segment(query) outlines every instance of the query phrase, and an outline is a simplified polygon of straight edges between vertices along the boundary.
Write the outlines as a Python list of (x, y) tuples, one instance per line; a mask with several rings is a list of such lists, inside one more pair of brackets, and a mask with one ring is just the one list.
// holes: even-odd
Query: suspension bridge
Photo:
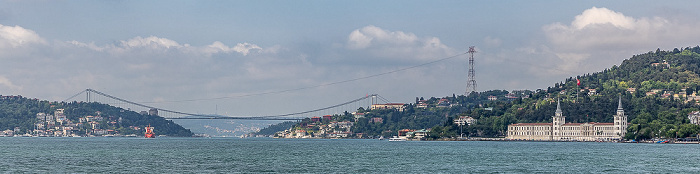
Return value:
[[(137, 111), (141, 110), (143, 114), (155, 115), (160, 116), (166, 119), (236, 119), (259, 120), (300, 120), (315, 116), (339, 114), (337, 111), (345, 112), (354, 110), (361, 107), (368, 108), (380, 101), (390, 103), (387, 99), (377, 94), (373, 94), (369, 95), (331, 106), (310, 110), (284, 114), (270, 115), (242, 116), (231, 116), (215, 114), (203, 114), (180, 111), (147, 105), (143, 103), (154, 103), (152, 102), (136, 102), (124, 99), (111, 95), (92, 89), (86, 89), (62, 101), (67, 102), (76, 101), (72, 99), (84, 94), (86, 97), (84, 102), (95, 102), (113, 106), (128, 110)], [(371, 75), (347, 80), (313, 86), (269, 92), (245, 95), (243, 96), (251, 96), (271, 94), (302, 90), (326, 86), (342, 84), (404, 71), (430, 65), (439, 62), (455, 58), (468, 53), (471, 53), (470, 63), (473, 64), (473, 60), (474, 47), (470, 47), (470, 51), (439, 59), (417, 65), (386, 72)], [(182, 100), (177, 102), (206, 100), (208, 99), (192, 99), (190, 100)], [(211, 99), (226, 99), (232, 97), (219, 97)], [(473, 65), (471, 65), (470, 76), (473, 76)], [(470, 81), (475, 81), (471, 77)]]
[[(254, 120), (300, 120), (314, 116), (329, 115), (336, 114), (339, 109), (343, 112), (356, 109), (360, 107), (368, 108), (372, 105), (380, 102), (391, 103), (386, 99), (377, 94), (372, 94), (338, 104), (321, 108), (304, 111), (273, 115), (239, 116), (230, 116), (215, 114), (202, 114), (185, 112), (159, 107), (150, 106), (145, 104), (147, 102), (136, 102), (124, 99), (111, 95), (92, 89), (86, 89), (64, 100), (64, 102), (75, 101), (72, 99), (85, 94), (85, 102), (96, 102), (134, 111), (142, 111), (142, 114), (148, 114), (160, 116), (166, 119), (231, 119)], [(156, 114), (152, 114), (154, 110)]]

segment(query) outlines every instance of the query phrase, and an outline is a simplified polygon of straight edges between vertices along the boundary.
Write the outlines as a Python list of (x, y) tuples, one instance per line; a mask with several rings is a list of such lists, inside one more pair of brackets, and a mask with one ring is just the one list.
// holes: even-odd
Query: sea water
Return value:
[(152, 139), (118, 137), (60, 138), (5, 137), (0, 139), (0, 171), (7, 173), (222, 173), (490, 173), (495, 172), (518, 173), (697, 173), (700, 169), (700, 144), (646, 144), (579, 142), (525, 142), (469, 141), (452, 142), (420, 141), (392, 142), (376, 140), (286, 139), (256, 138), (241, 139), (237, 138), (159, 138)]

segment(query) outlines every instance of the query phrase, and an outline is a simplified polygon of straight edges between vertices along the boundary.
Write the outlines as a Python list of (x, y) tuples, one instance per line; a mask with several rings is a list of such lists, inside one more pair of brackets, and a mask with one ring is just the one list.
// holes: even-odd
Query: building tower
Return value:
[(620, 139), (624, 138), (625, 134), (626, 134), (627, 124), (627, 116), (626, 116), (622, 107), (621, 100), (621, 95), (619, 98), (618, 106), (617, 111), (615, 116), (614, 114), (614, 132), (615, 134), (620, 136)]
[(465, 96), (468, 96), (471, 92), (475, 92), (476, 90), (477, 84), (475, 79), (474, 62), (474, 58), (475, 48), (476, 47), (472, 46), (470, 48), (469, 46), (469, 51), (466, 53), (469, 53), (469, 65), (468, 80), (466, 89)]
[(559, 140), (561, 136), (561, 127), (564, 123), (565, 125), (565, 115), (564, 117), (562, 111), (560, 108), (560, 102), (558, 98), (557, 103), (557, 108), (555, 112), (555, 114), (552, 118), (552, 123), (553, 121), (552, 128), (552, 140)]

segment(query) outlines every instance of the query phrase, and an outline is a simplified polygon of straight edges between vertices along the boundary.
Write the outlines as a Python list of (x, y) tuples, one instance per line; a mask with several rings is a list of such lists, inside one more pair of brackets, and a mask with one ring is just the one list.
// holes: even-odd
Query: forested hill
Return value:
[[(519, 123), (550, 122), (556, 108), (556, 100), (561, 100), (561, 106), (567, 122), (612, 122), (618, 105), (618, 97), (621, 97), (623, 107), (630, 123), (626, 139), (644, 139), (660, 137), (683, 137), (696, 135), (700, 130), (700, 126), (689, 124), (688, 113), (698, 110), (698, 105), (700, 86), (700, 47), (696, 46), (668, 51), (657, 50), (633, 56), (622, 62), (620, 66), (613, 66), (601, 72), (590, 73), (568, 78), (544, 89), (511, 91), (495, 90), (473, 93), (467, 96), (450, 96), (439, 98), (431, 97), (430, 99), (416, 98), (416, 103), (405, 104), (405, 111), (369, 110), (359, 108), (356, 113), (364, 113), (364, 117), (353, 119), (349, 113), (334, 116), (332, 121), (348, 121), (355, 122), (351, 133), (361, 133), (366, 136), (393, 135), (400, 129), (422, 129), (431, 128), (432, 138), (458, 136), (460, 130), (456, 125), (451, 123), (453, 119), (463, 116), (471, 116), (479, 121), (463, 130), (471, 136), (495, 137), (505, 136), (508, 124)], [(318, 125), (324, 123), (315, 123), (309, 120), (305, 120), (292, 127), (292, 131), (296, 130), (316, 133), (320, 131)]]
[[(20, 96), (0, 96), (0, 131), (20, 129), (14, 134), (49, 134), (53, 132), (62, 132), (67, 127), (73, 134), (82, 135), (90, 134), (93, 135), (100, 135), (117, 134), (126, 135), (130, 134), (143, 135), (145, 126), (149, 125), (154, 126), (156, 135), (179, 136), (192, 136), (193, 133), (179, 125), (162, 117), (143, 114), (108, 105), (93, 102), (89, 103), (79, 102), (52, 102), (35, 99), (30, 99)], [(64, 109), (65, 121), (55, 117), (56, 113), (60, 109)], [(37, 113), (44, 113), (49, 116), (44, 120), (37, 118)]]
[[(622, 62), (621, 66), (614, 66), (601, 72), (571, 77), (544, 90), (536, 91), (530, 99), (519, 99), (512, 102), (497, 102), (492, 104), (503, 105), (504, 112), (501, 117), (491, 118), (496, 123), (500, 123), (499, 131), (503, 131), (505, 125), (516, 122), (549, 122), (554, 112), (556, 99), (562, 99), (562, 109), (567, 118), (567, 122), (611, 122), (617, 106), (618, 97), (622, 96), (622, 103), (630, 123), (627, 135), (629, 139), (641, 139), (659, 137), (683, 137), (697, 134), (700, 130), (698, 126), (689, 124), (688, 113), (698, 110), (698, 102), (700, 94), (695, 94), (700, 88), (700, 46), (691, 48), (675, 49), (671, 51), (664, 51), (658, 50), (634, 56)], [(477, 116), (485, 114), (478, 114), (478, 108), (471, 113)]]

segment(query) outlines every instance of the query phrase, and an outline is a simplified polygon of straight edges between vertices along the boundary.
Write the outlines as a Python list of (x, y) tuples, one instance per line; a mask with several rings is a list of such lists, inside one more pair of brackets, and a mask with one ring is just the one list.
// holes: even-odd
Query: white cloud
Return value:
[(408, 33), (401, 31), (390, 31), (371, 25), (352, 31), (348, 37), (347, 46), (350, 50), (362, 51), (362, 52), (366, 51), (370, 53), (370, 55), (382, 58), (395, 59), (414, 60), (437, 59), (454, 53), (454, 51), (449, 47), (441, 43), (440, 39), (435, 37), (425, 37), (421, 38), (412, 33)]
[(697, 21), (683, 21), (673, 20), (658, 16), (637, 18), (626, 16), (622, 13), (605, 8), (594, 7), (584, 11), (575, 17), (569, 25), (554, 23), (543, 27), (547, 40), (546, 44), (561, 61), (561, 68), (582, 68), (586, 71), (597, 70), (609, 67), (613, 64), (619, 64), (622, 60), (631, 56), (658, 48), (667, 49), (695, 45), (700, 38), (696, 33), (700, 25)]
[(273, 47), (269, 49), (264, 49), (258, 45), (245, 42), (243, 43), (238, 43), (232, 47), (226, 45), (220, 41), (216, 41), (209, 45), (198, 47), (192, 46), (188, 44), (182, 44), (170, 39), (151, 36), (145, 38), (138, 36), (131, 39), (119, 41), (119, 45), (109, 45), (99, 46), (92, 43), (85, 43), (77, 41), (66, 41), (67, 44), (83, 48), (87, 48), (95, 51), (115, 53), (118, 54), (128, 54), (135, 50), (148, 51), (158, 53), (169, 51), (173, 51), (180, 52), (176, 54), (191, 54), (209, 56), (213, 54), (222, 53), (226, 54), (231, 53), (238, 53), (244, 56), (254, 52), (261, 52), (265, 51), (274, 53), (280, 49), (277, 47)]
[(223, 44), (222, 42), (217, 41), (209, 45), (202, 50), (208, 54), (212, 54), (222, 52), (226, 53), (235, 52), (239, 53), (245, 56), (249, 54), (250, 52), (254, 50), (260, 51), (264, 50), (259, 46), (254, 44), (246, 43), (239, 43), (235, 46), (233, 47), (229, 47)]
[(156, 48), (177, 48), (184, 47), (175, 41), (165, 38), (161, 38), (153, 36), (147, 37), (148, 38), (143, 38), (139, 36), (136, 37), (125, 41), (121, 41), (122, 46), (126, 47), (127, 48), (137, 48), (141, 47)]
[(695, 34), (695, 31), (700, 25), (697, 21), (676, 21), (667, 19), (662, 17), (640, 18), (635, 18), (626, 16), (621, 13), (610, 10), (606, 8), (598, 8), (594, 7), (586, 10), (575, 18), (570, 25), (565, 25), (557, 23), (544, 26), (543, 29), (549, 41), (560, 50), (569, 51), (589, 51), (592, 49), (612, 50), (630, 48), (645, 48), (663, 46), (685, 46), (700, 39), (700, 35)]
[(592, 7), (591, 9), (587, 9), (581, 14), (575, 17), (575, 20), (571, 23), (571, 27), (580, 30), (588, 26), (592, 26), (602, 24), (602, 25), (609, 24), (619, 28), (628, 29), (634, 29), (636, 20), (635, 18), (625, 16), (621, 13), (610, 10), (606, 8), (602, 8)]
[(19, 26), (5, 26), (0, 24), (0, 48), (14, 48), (26, 45), (33, 44), (44, 44), (47, 42), (32, 30), (25, 29)]

